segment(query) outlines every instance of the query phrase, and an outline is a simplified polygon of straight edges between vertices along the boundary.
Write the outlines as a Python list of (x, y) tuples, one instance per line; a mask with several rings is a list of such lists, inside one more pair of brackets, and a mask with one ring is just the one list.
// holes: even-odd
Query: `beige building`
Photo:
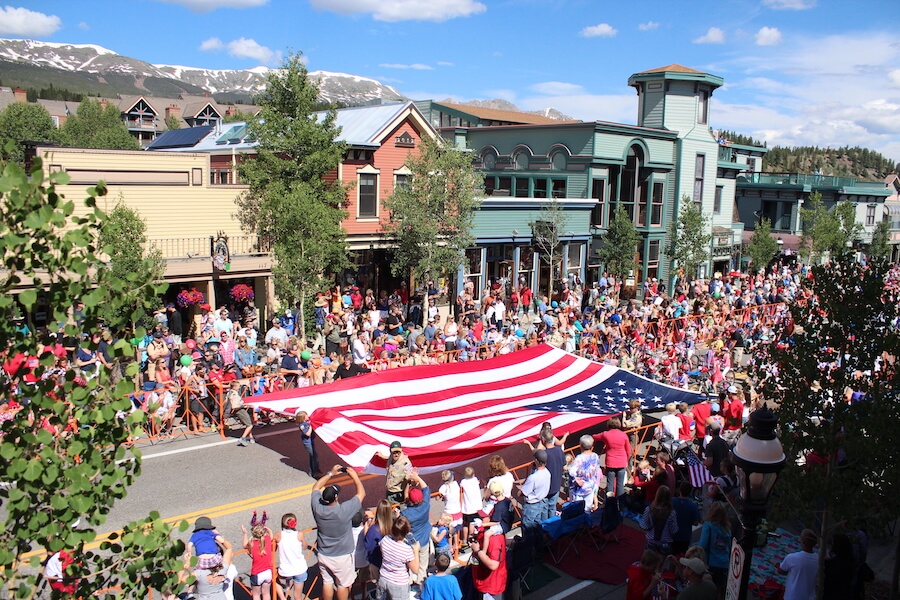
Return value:
[(210, 185), (210, 155), (195, 153), (162, 153), (139, 151), (95, 150), (39, 146), (36, 151), (42, 160), (45, 173), (65, 171), (71, 178), (69, 183), (59, 187), (57, 191), (76, 204), (76, 210), (83, 214), (88, 210), (81, 201), (86, 197), (86, 190), (102, 180), (107, 183), (108, 195), (98, 199), (98, 207), (108, 212), (120, 201), (140, 214), (147, 226), (146, 234), (150, 245), (161, 250), (166, 260), (165, 278), (171, 284), (165, 301), (174, 302), (179, 290), (195, 288), (203, 293), (210, 305), (230, 304), (229, 290), (237, 283), (246, 283), (254, 288), (256, 305), (263, 317), (272, 310), (273, 292), (270, 281), (271, 262), (268, 248), (260, 246), (257, 236), (244, 234), (235, 215), (237, 208), (235, 200), (248, 186), (231, 184)]

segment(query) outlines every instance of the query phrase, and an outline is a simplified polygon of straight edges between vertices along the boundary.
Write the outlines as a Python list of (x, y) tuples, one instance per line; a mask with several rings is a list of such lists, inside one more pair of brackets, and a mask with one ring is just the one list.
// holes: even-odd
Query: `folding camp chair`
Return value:
[(582, 499), (576, 502), (568, 502), (563, 505), (560, 515), (552, 517), (541, 522), (541, 526), (547, 541), (547, 549), (555, 563), (558, 564), (569, 550), (574, 550), (575, 554), (579, 554), (576, 544), (579, 537), (588, 531), (590, 524), (590, 516), (584, 512), (585, 503)]
[(510, 544), (507, 552), (508, 570), (508, 582), (518, 581), (522, 588), (531, 591), (527, 581), (528, 576), (538, 559), (539, 549), (543, 545), (542, 534), (535, 528), (526, 528), (522, 530), (522, 535), (517, 535)]
[(590, 536), (598, 550), (602, 550), (611, 540), (619, 543), (617, 532), (623, 521), (620, 510), (619, 503), (620, 499), (624, 499), (624, 496), (616, 497), (608, 493), (606, 500), (600, 511), (594, 511), (590, 529)]

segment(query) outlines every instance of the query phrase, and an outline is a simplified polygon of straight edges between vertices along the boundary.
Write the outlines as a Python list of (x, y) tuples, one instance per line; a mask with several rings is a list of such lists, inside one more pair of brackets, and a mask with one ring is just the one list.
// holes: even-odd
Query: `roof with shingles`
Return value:
[(446, 102), (433, 102), (433, 104), (446, 107), (454, 110), (472, 115), (482, 120), (497, 121), (512, 123), (527, 124), (550, 124), (564, 122), (559, 120), (535, 114), (515, 111), (504, 110), (482, 107)]
[(673, 63), (667, 66), (661, 67), (640, 72), (639, 74), (651, 73), (670, 72), (690, 73), (697, 74), (706, 74), (705, 72), (696, 70), (682, 65)]

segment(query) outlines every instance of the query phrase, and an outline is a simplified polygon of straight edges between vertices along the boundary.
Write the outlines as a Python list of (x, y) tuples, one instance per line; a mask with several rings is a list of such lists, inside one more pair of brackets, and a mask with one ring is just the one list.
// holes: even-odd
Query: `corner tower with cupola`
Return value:
[(700, 275), (708, 277), (715, 271), (723, 271), (734, 267), (739, 258), (742, 226), (734, 222), (734, 177), (745, 168), (736, 163), (726, 147), (726, 142), (715, 135), (710, 126), (710, 107), (712, 95), (724, 82), (723, 78), (676, 64), (633, 74), (627, 83), (638, 91), (638, 126), (664, 129), (677, 133), (678, 141), (674, 146), (673, 162), (676, 166), (667, 215), (667, 222), (677, 218), (684, 197), (693, 201), (707, 218), (712, 238), (710, 249), (710, 263), (701, 269)]

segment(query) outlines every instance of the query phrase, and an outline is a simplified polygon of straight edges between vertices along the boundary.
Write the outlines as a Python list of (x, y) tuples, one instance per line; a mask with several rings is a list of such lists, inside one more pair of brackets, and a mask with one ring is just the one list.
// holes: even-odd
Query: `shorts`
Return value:
[(352, 553), (333, 557), (318, 555), (318, 562), (322, 578), (323, 584), (350, 588), (355, 581), (357, 576), (354, 560)]
[(462, 521), (464, 525), (469, 525), (480, 518), (477, 513), (467, 514), (463, 513), (462, 517)]
[(462, 525), (463, 521), (463, 516), (461, 512), (459, 513), (455, 513), (450, 515), (452, 520), (451, 522), (451, 526), (458, 529)]
[(293, 576), (287, 576), (279, 575), (279, 580), (286, 586), (292, 584), (298, 584), (306, 582), (308, 578), (308, 572), (304, 572)]
[(272, 580), (272, 572), (271, 568), (254, 575), (250, 574), (250, 580), (251, 586), (261, 586), (271, 582)]
[(233, 416), (244, 426), (247, 427), (251, 426), (252, 422), (249, 414), (246, 408), (242, 408), (233, 412)]

